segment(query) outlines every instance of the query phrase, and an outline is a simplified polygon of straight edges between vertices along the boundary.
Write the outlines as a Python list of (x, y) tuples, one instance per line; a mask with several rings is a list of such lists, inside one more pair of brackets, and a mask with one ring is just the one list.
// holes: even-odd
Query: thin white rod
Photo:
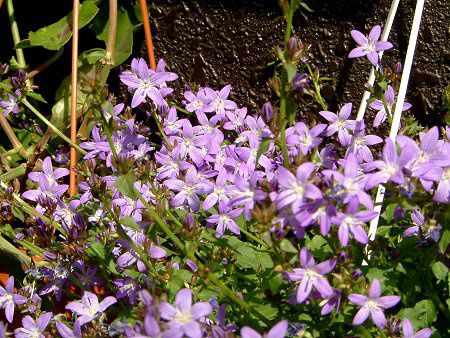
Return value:
[[(396, 13), (400, 0), (393, 0), (387, 17), (381, 37), (381, 41), (387, 41), (389, 36)], [(370, 97), (370, 92), (365, 90), (358, 110), (358, 111), (356, 120), (360, 121), (364, 118), (365, 110), (366, 112), (367, 103)], [(370, 73), (369, 78), (367, 82), (370, 86), (373, 86), (375, 78), (375, 69), (376, 68), (372, 67)], [(379, 51), (379, 59), (381, 59), (383, 55), (383, 51)]]
[[(402, 74), (398, 96), (393, 116), (393, 120), (389, 136), (394, 143), (400, 127), (400, 122), (408, 85), (418, 36), (425, 0), (417, 0), (415, 12), (410, 35), (404, 66)], [(381, 212), (381, 206), (384, 199), (384, 187), (380, 186), (379, 185), (375, 202), (376, 204), (374, 210), (378, 212), (378, 216), (370, 222), (369, 236), (370, 240), (374, 239), (378, 225), (380, 212)]]

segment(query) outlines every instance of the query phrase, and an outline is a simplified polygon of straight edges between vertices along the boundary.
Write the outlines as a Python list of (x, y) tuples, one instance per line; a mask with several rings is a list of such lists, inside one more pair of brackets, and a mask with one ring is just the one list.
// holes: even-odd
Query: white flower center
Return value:
[(194, 101), (193, 100), (192, 105), (195, 109), (201, 109), (203, 107), (204, 103), (200, 101)]
[(152, 88), (150, 87), (154, 87), (154, 84), (151, 82), (147, 80), (141, 80), (141, 87), (145, 89)]
[(41, 335), (41, 333), (38, 328), (37, 328), (33, 329), (34, 330), (28, 332), (30, 338), (39, 338)]
[(13, 296), (9, 294), (7, 294), (5, 295), (0, 297), (0, 307), (4, 307), (5, 304), (10, 301), (13, 301)]
[(305, 272), (305, 276), (311, 280), (312, 281), (313, 281), (318, 277), (321, 275), (319, 274), (314, 270), (312, 269), (306, 269)]
[(298, 198), (302, 198), (304, 193), (304, 187), (301, 185), (295, 184), (295, 186), (293, 188), (294, 193), (296, 194)]
[(368, 299), (365, 304), (364, 307), (365, 307), (370, 310), (379, 310), (379, 306), (377, 302), (376, 301), (372, 299)]
[(183, 190), (184, 190), (184, 191), (187, 196), (191, 195), (195, 193), (195, 187), (191, 185), (186, 185)]
[(218, 110), (218, 109), (223, 107), (224, 106), (224, 102), (221, 98), (217, 98), (213, 101), (215, 102), (213, 103), (216, 110)]
[(96, 317), (97, 313), (101, 312), (100, 311), (99, 305), (95, 306), (87, 307), (86, 305), (86, 313), (90, 316), (94, 318)]
[(442, 178), (442, 180), (450, 180), (450, 167), (446, 167), (444, 170)]
[(227, 215), (221, 215), (219, 219), (219, 223), (229, 223), (227, 222), (231, 220), (229, 216)]

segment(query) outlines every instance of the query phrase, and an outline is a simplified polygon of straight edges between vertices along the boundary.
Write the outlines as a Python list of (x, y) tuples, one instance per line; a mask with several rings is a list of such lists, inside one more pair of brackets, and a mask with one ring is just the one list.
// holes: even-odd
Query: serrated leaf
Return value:
[(138, 196), (135, 192), (134, 184), (136, 181), (136, 177), (134, 173), (135, 172), (130, 171), (130, 172), (117, 178), (115, 182), (116, 187), (122, 194), (131, 198), (134, 200), (138, 200)]
[(127, 227), (129, 227), (136, 230), (141, 230), (141, 228), (132, 217), (126, 216), (128, 217), (125, 217), (121, 218), (121, 224)]
[(192, 277), (192, 273), (184, 269), (175, 269), (171, 277), (167, 282), (165, 287), (166, 287), (167, 292), (168, 290), (170, 296), (174, 297), (177, 292), (182, 288), (184, 287), (185, 282), (190, 282)]
[[(34, 32), (30, 32), (28, 36), (31, 46), (41, 46), (50, 50), (58, 50), (69, 41), (72, 35), (71, 22), (72, 24), (72, 12), (55, 23), (40, 29)], [(79, 18), (79, 27), (80, 29), (89, 23), (95, 16), (99, 10), (97, 6), (98, 0), (86, 0), (80, 5)]]
[(287, 239), (283, 239), (280, 244), (281, 251), (282, 250), (286, 252), (293, 253), (298, 253), (298, 251), (292, 243)]
[(43, 98), (41, 94), (34, 92), (26, 92), (26, 96), (30, 97), (38, 101), (45, 103), (47, 103), (47, 101)]
[(95, 238), (92, 238), (88, 239), (89, 244), (86, 250), (86, 252), (89, 256), (97, 258), (102, 261), (105, 260), (106, 256), (105, 247), (101, 242), (98, 242)]
[(397, 317), (402, 318), (408, 318), (416, 328), (422, 328), (429, 327), (437, 318), (437, 312), (433, 302), (430, 300), (422, 300), (415, 305), (414, 308), (407, 308), (400, 311), (397, 315)]

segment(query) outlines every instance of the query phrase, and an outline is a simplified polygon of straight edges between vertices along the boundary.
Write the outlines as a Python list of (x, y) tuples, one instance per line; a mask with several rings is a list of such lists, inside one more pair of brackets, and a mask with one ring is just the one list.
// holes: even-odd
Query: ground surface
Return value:
[[(284, 24), (280, 19), (281, 12), (275, 0), (152, 0), (150, 5), (152, 26), (157, 56), (165, 59), (172, 70), (182, 75), (178, 85), (194, 81), (200, 84), (218, 87), (223, 84), (232, 83), (234, 100), (255, 110), (272, 95), (266, 83), (272, 71), (265, 66), (273, 57), (273, 48), (283, 41)], [(362, 91), (362, 84), (366, 81), (369, 71), (361, 60), (354, 61), (347, 58), (347, 54), (354, 45), (349, 33), (352, 28), (367, 31), (374, 25), (385, 21), (391, 0), (308, 0), (308, 4), (315, 12), (296, 15), (294, 22), (296, 34), (311, 45), (314, 62), (322, 71), (323, 75), (337, 79), (323, 87), (324, 96), (333, 110), (339, 105), (349, 101), (359, 105)], [(424, 124), (442, 123), (442, 115), (439, 110), (442, 93), (450, 78), (450, 2), (443, 0), (426, 0), (425, 8), (413, 70), (408, 99), (413, 105), (412, 113)], [(54, 22), (71, 10), (71, 2), (54, 6), (54, 0), (15, 2), (17, 19), (22, 37), (26, 37), (29, 31)], [(414, 8), (416, 0), (401, 0), (391, 37), (397, 51), (387, 53), (387, 61), (393, 61), (405, 55)], [(44, 97), (51, 101), (62, 77), (70, 73), (70, 43), (63, 57), (53, 66), (51, 73), (36, 77), (36, 84), (40, 86)], [(0, 13), (0, 30), (2, 37), (2, 47), (0, 51), (0, 61), (6, 62), (11, 56), (12, 39), (6, 14), (6, 6), (2, 5)], [(39, 48), (25, 50), (27, 60), (34, 69), (54, 54)], [(80, 51), (102, 45), (97, 42), (93, 33), (83, 29), (80, 38)], [(135, 54), (146, 55), (142, 49), (143, 33), (135, 33)], [(318, 109), (302, 107), (302, 117), (309, 117)], [(111, 88), (118, 93), (117, 77), (112, 77)]]

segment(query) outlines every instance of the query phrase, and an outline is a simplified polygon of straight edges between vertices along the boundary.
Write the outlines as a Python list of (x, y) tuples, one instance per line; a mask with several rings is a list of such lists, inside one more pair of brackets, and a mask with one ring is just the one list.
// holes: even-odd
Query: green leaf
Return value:
[[(134, 27), (130, 19), (129, 13), (124, 8), (120, 7), (117, 14), (117, 28), (114, 55), (114, 67), (118, 66), (124, 62), (131, 55), (133, 46), (133, 29)], [(106, 43), (108, 38), (109, 20), (106, 10), (103, 10), (95, 19), (92, 24), (92, 28), (97, 35), (98, 39)]]
[(270, 145), (273, 141), (272, 139), (265, 139), (263, 140), (262, 140), (258, 149), (256, 157), (256, 163), (258, 163), (258, 161), (261, 155), (266, 153), (269, 149)]
[(12, 205), (11, 207), (11, 211), (13, 215), (14, 216), (23, 222), (25, 221), (25, 217), (23, 212), (21, 208), (15, 205)]
[(269, 278), (268, 279), (268, 286), (272, 293), (274, 293), (278, 291), (281, 286), (283, 282), (283, 277), (282, 273), (275, 273), (274, 275)]
[(442, 234), (442, 235), (439, 241), (439, 246), (440, 252), (444, 254), (447, 250), (448, 247), (450, 243), (450, 230), (445, 230)]
[(30, 97), (38, 101), (45, 103), (47, 103), (45, 99), (43, 98), (41, 94), (34, 92), (26, 92), (26, 96)]
[(437, 312), (433, 302), (430, 300), (422, 300), (415, 305), (414, 308), (406, 308), (400, 311), (397, 315), (397, 317), (402, 318), (407, 318), (411, 321), (415, 328), (422, 328), (429, 327), (437, 318)]
[(123, 194), (133, 199), (134, 200), (138, 200), (138, 196), (135, 192), (134, 184), (136, 181), (136, 177), (134, 173), (135, 172), (130, 171), (130, 172), (117, 178), (115, 184), (116, 188)]
[(102, 261), (106, 258), (105, 246), (100, 242), (93, 237), (92, 237), (87, 240), (89, 244), (86, 250), (87, 255), (92, 257), (97, 258)]
[(139, 231), (141, 228), (132, 217), (127, 216), (127, 217), (122, 218), (121, 221), (122, 225), (126, 226)]
[(289, 63), (285, 63), (283, 64), (287, 74), (287, 78), (288, 82), (291, 82), (296, 74), (297, 74), (297, 66), (294, 64)]
[(83, 66), (85, 64), (93, 64), (99, 61), (105, 57), (106, 52), (104, 49), (100, 48), (95, 48), (88, 50), (79, 55), (79, 67)]
[[(72, 12), (71, 12), (56, 23), (50, 25), (42, 28), (34, 32), (30, 32), (28, 36), (31, 46), (41, 46), (50, 50), (58, 50), (69, 41), (72, 35), (72, 31), (71, 27), (72, 21)], [(86, 0), (80, 5), (79, 20), (79, 27), (80, 29), (89, 23), (95, 16), (99, 10), (97, 6), (98, 0)]]
[(438, 280), (445, 280), (446, 277), (449, 271), (449, 269), (441, 262), (437, 262), (433, 264), (431, 268), (432, 268), (433, 273)]
[(281, 251), (282, 250), (286, 252), (293, 253), (298, 253), (298, 251), (292, 243), (287, 239), (283, 239), (280, 244)]
[(188, 271), (184, 269), (174, 269), (171, 277), (167, 282), (165, 288), (166, 286), (166, 289), (172, 297), (184, 286), (185, 282), (190, 282), (192, 277), (192, 274)]

